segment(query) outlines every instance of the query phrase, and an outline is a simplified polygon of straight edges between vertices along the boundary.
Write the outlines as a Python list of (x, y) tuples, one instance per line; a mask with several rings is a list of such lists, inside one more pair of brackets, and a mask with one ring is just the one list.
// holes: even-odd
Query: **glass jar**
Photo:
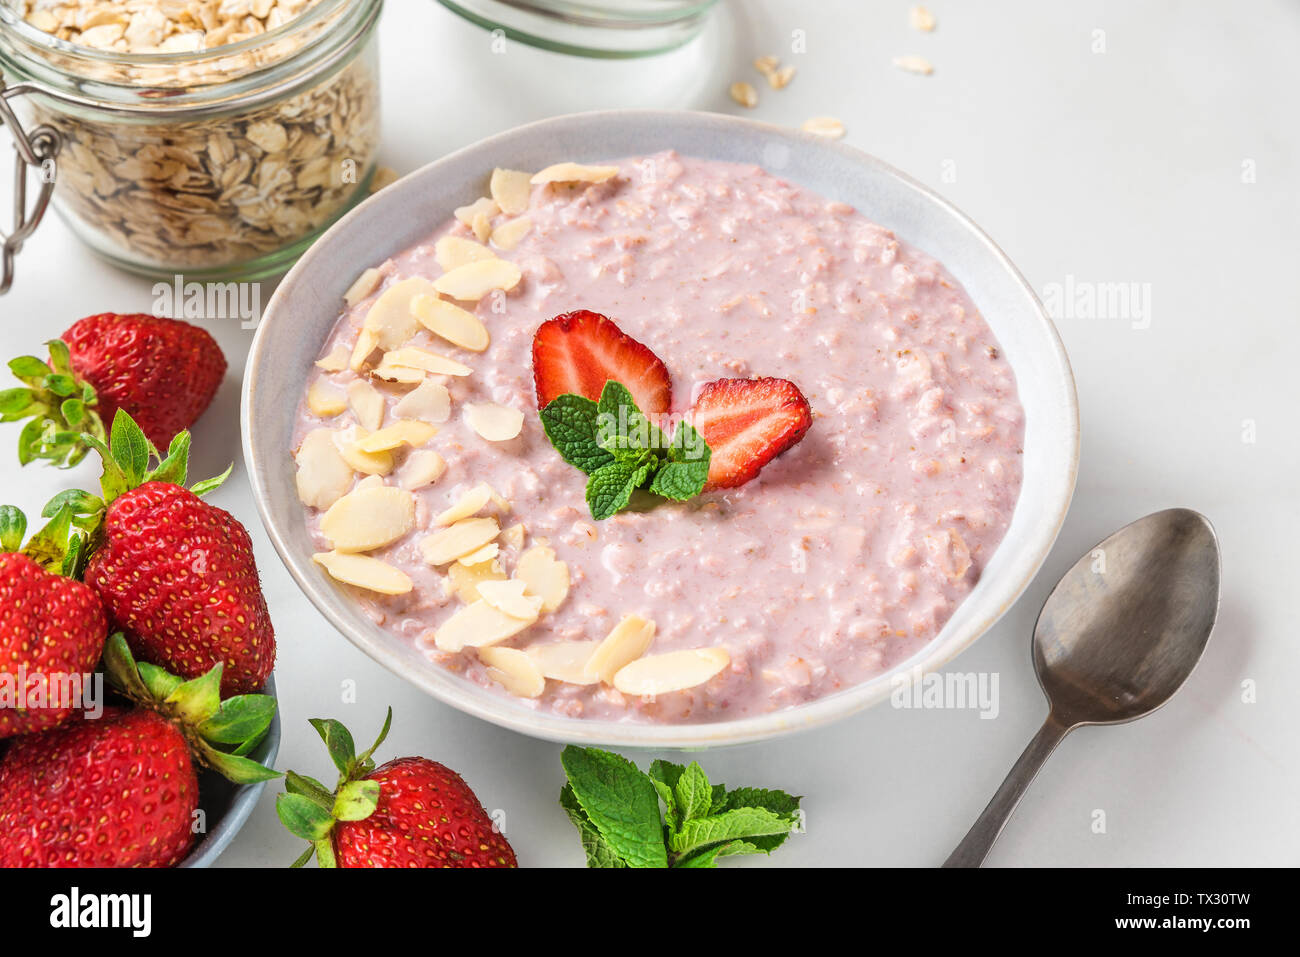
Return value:
[(596, 58), (629, 58), (663, 53), (682, 45), (697, 35), (716, 0), (439, 0), (445, 7), (489, 30), (499, 30), (506, 37), (548, 50)]
[(7, 101), (22, 128), (59, 141), (53, 172), (55, 208), (89, 247), (124, 269), (150, 276), (185, 275), (187, 279), (258, 279), (285, 271), (322, 231), (365, 194), (374, 170), (379, 141), (379, 85), (376, 25), (383, 0), (320, 0), (286, 23), (240, 41), (202, 50), (149, 53), (106, 51), (61, 40), (21, 19), (15, 0), (0, 0), (0, 120)]

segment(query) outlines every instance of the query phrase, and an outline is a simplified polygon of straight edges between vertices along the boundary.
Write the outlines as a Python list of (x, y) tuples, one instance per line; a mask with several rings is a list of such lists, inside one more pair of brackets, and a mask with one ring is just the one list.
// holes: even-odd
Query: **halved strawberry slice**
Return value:
[(706, 490), (739, 487), (754, 478), (767, 463), (799, 442), (812, 424), (811, 410), (806, 399), (797, 386), (787, 380), (769, 377), (753, 379), (721, 379), (706, 384), (698, 395), (693, 411), (693, 424), (711, 448), (711, 457)]
[(561, 394), (572, 393), (597, 401), (606, 381), (617, 380), (630, 391), (641, 411), (648, 414), (668, 412), (671, 404), (671, 380), (666, 366), (648, 347), (625, 334), (608, 317), (586, 310), (581, 310), (559, 315), (543, 323), (536, 332), (533, 344), (533, 364), (538, 407), (543, 408)]

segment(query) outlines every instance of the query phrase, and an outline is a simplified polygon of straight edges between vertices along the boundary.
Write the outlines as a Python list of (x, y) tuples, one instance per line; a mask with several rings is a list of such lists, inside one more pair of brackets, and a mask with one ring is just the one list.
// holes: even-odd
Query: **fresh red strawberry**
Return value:
[(32, 418), (20, 437), (18, 453), (23, 464), (38, 457), (65, 466), (77, 463), (88, 450), (79, 433), (86, 432), (104, 439), (104, 423), (111, 423), (119, 407), (129, 412), (154, 445), (163, 449), (178, 432), (191, 426), (210, 404), (225, 374), (226, 361), (215, 340), (205, 330), (181, 321), (144, 314), (122, 315), (107, 313), (80, 319), (57, 340), (49, 341), (49, 363), (28, 355), (14, 360), (9, 367), (27, 386), (0, 393), (0, 413), (6, 420)]
[(419, 757), (397, 758), (375, 769), (372, 755), (385, 738), (391, 723), (391, 709), (376, 742), (363, 754), (355, 755), (352, 737), (340, 723), (331, 719), (311, 719), (339, 771), (339, 782), (332, 793), (314, 779), (290, 772), (286, 777), (287, 792), (278, 796), (277, 810), (283, 823), (295, 834), (313, 843), (294, 866), (300, 866), (314, 853), (322, 867), (369, 868), (516, 868), (516, 855), (465, 781), (455, 772), (441, 764)]
[(483, 806), (460, 775), (441, 764), (417, 756), (391, 760), (364, 777), (380, 785), (378, 804), (373, 814), (360, 821), (339, 821), (334, 835), (336, 860), (341, 867), (517, 867), (515, 854), (502, 835), (496, 832)]
[(193, 842), (192, 815), (198, 804), (198, 782), (184, 734), (165, 718), (145, 709), (112, 714), (108, 711), (98, 720), (78, 720), (67, 726), (16, 740), (0, 765), (0, 867), (170, 867), (182, 860)]
[(81, 677), (92, 673), (100, 658), (107, 633), (106, 615), (97, 594), (86, 585), (55, 570), (65, 562), (71, 512), (62, 510), (44, 529), (34, 535), (25, 552), (19, 552), (27, 520), (17, 508), (0, 505), (0, 670), (16, 679), (13, 686), (0, 696), (0, 738), (52, 728), (74, 715), (82, 692)]
[(693, 425), (709, 445), (711, 454), (706, 490), (737, 487), (753, 479), (767, 463), (799, 442), (812, 424), (811, 410), (805, 397), (793, 383), (779, 378), (721, 379), (706, 384), (699, 393), (693, 409)]
[(85, 580), (100, 596), (114, 626), (125, 630), (133, 651), (143, 659), (190, 679), (203, 674), (218, 663), (224, 664), (223, 694), (245, 694), (262, 688), (276, 660), (274, 633), (260, 585), (250, 539), (244, 527), (228, 512), (202, 501), (199, 495), (220, 484), (221, 479), (197, 483), (192, 490), (185, 488), (189, 435), (183, 431), (173, 442), (166, 459), (153, 470), (147, 470), (150, 455), (139, 430), (128, 414), (120, 410), (113, 424), (111, 448), (92, 439), (104, 460), (103, 500), (91, 499), (84, 507), (102, 521), (97, 546), (86, 565)]
[(622, 383), (631, 393), (641, 411), (648, 414), (669, 412), (672, 397), (670, 376), (663, 362), (646, 346), (622, 332), (613, 321), (597, 313), (581, 310), (560, 315), (543, 323), (536, 332), (533, 343), (533, 365), (538, 407), (543, 408), (561, 394), (572, 393), (597, 401), (606, 382), (612, 380)]
[(167, 867), (182, 861), (193, 841), (199, 791), (194, 755), (239, 784), (278, 776), (251, 759), (216, 749), (206, 736), (246, 750), (261, 739), (274, 714), (275, 700), (259, 695), (223, 703), (218, 700), (219, 669), (195, 681), (179, 684), (173, 677), (150, 671), (148, 678), (167, 698), (151, 693), (120, 635), (109, 640), (109, 676), (142, 705), (132, 710), (106, 709), (98, 719), (77, 719), (60, 728), (17, 738), (0, 763), (0, 867)]

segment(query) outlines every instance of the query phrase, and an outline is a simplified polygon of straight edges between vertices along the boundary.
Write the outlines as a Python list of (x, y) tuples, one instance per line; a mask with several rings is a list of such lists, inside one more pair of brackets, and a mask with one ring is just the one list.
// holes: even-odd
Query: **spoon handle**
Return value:
[(982, 863), (1042, 765), (1072, 727), (1060, 724), (1054, 714), (1050, 715), (1007, 775), (999, 789), (964, 838), (945, 862), (943, 867), (979, 867)]

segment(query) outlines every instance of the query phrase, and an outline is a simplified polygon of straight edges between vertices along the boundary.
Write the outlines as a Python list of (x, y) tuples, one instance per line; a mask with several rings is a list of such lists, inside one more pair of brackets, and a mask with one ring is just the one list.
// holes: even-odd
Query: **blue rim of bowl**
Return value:
[[(254, 446), (251, 412), (265, 335), (281, 301), (288, 299), (313, 250), (309, 250), (282, 280), (264, 312), (248, 354), (241, 398), (241, 442), (256, 505), (268, 536), (294, 581), (332, 626), (371, 658), (448, 706), (510, 730), (549, 741), (643, 749), (693, 749), (752, 743), (824, 726), (858, 713), (890, 696), (892, 676), (916, 671), (930, 672), (948, 663), (986, 633), (1022, 596), (1048, 556), (1066, 519), (1079, 469), (1080, 429), (1077, 392), (1070, 364), (1058, 331), (1031, 286), (1006, 254), (970, 217), (919, 181), (862, 150), (812, 134), (759, 121), (708, 112), (638, 109), (569, 113), (521, 125), (467, 145), (406, 175), (403, 180), (425, 176), (441, 165), (451, 165), (465, 155), (508, 145), (515, 137), (548, 132), (564, 135), (565, 125), (640, 119), (647, 121), (708, 123), (719, 129), (756, 132), (790, 142), (838, 152), (847, 160), (872, 168), (918, 194), (962, 227), (1015, 283), (1044, 331), (1064, 389), (1068, 447), (1065, 474), (1054, 479), (1054, 509), (1035, 524), (1042, 530), (1032, 551), (1021, 558), (1016, 581), (996, 607), (968, 629), (961, 641), (943, 640), (945, 629), (912, 656), (874, 678), (802, 704), (756, 716), (713, 722), (685, 723), (624, 722), (570, 718), (524, 708), (447, 672), (460, 686), (427, 680), (427, 672), (411, 674), (390, 646), (393, 637), (374, 628), (372, 634), (360, 635), (319, 593), (331, 587), (308, 556), (299, 556), (270, 516), (269, 493), (262, 477), (263, 463)], [(353, 209), (316, 240), (321, 246), (334, 240), (385, 196), (382, 190)]]

